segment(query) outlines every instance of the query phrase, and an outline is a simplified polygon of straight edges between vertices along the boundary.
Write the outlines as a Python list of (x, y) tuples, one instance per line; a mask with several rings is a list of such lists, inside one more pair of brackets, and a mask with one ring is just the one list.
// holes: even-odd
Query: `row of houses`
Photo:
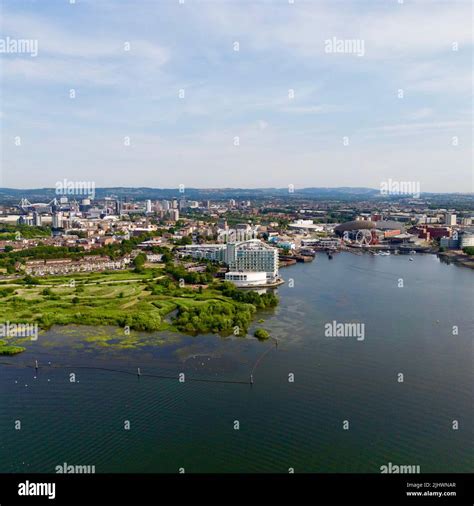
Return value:
[(54, 275), (60, 275), (85, 272), (96, 272), (112, 270), (119, 270), (128, 267), (130, 263), (130, 258), (126, 257), (112, 261), (110, 258), (101, 256), (87, 256), (79, 260), (65, 259), (35, 260), (27, 261), (24, 266), (17, 264), (17, 269), (23, 269), (26, 274), (37, 276)]

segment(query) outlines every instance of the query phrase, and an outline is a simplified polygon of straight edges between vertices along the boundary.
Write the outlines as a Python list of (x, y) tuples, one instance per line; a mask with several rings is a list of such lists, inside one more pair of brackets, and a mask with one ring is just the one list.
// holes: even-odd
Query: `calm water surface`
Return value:
[[(95, 465), (96, 472), (175, 472), (182, 467), (188, 472), (287, 472), (291, 466), (297, 472), (378, 472), (383, 464), (419, 465), (422, 472), (473, 472), (472, 342), (474, 333), (473, 310), (474, 270), (442, 263), (432, 255), (416, 255), (412, 263), (407, 256), (378, 257), (337, 254), (332, 261), (320, 254), (312, 264), (299, 264), (282, 270), (283, 277), (290, 282), (279, 288), (280, 304), (277, 309), (257, 315), (279, 344), (247, 338), (163, 335), (159, 345), (127, 350), (107, 348), (88, 338), (98, 334), (116, 334), (117, 329), (55, 328), (41, 336), (26, 352), (15, 357), (1, 357), (0, 374), (0, 472), (53, 472), (58, 464)], [(331, 321), (365, 323), (365, 340), (353, 337), (324, 337), (324, 324)], [(212, 379), (237, 383), (202, 382), (189, 379)], [(177, 375), (184, 372), (188, 381), (179, 384)], [(37, 374), (32, 366), (37, 358), (41, 365)], [(21, 420), (22, 430), (14, 430), (15, 420)], [(459, 422), (459, 430), (452, 430), (453, 419)], [(76, 383), (69, 382), (70, 373), (76, 373)], [(246, 384), (253, 370), (254, 385)], [(124, 420), (130, 421), (130, 430), (124, 430)], [(349, 421), (349, 430), (343, 430), (343, 421)], [(458, 327), (460, 335), (453, 335), (453, 325)], [(143, 373), (139, 379), (135, 373), (139, 366)], [(241, 430), (233, 430), (237, 419)], [(287, 381), (291, 372), (295, 382)]]

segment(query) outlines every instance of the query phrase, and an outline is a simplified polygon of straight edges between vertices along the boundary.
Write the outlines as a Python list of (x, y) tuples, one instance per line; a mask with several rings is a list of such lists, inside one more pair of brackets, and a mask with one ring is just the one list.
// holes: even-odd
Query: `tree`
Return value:
[(144, 265), (146, 261), (146, 256), (144, 253), (140, 253), (134, 258), (133, 263), (135, 272), (140, 273), (144, 271)]
[(35, 285), (39, 284), (39, 280), (38, 279), (33, 277), (29, 275), (26, 275), (24, 278), (24, 283), (27, 285)]
[(177, 245), (190, 245), (192, 244), (192, 240), (191, 237), (187, 236), (185, 236), (176, 242)]

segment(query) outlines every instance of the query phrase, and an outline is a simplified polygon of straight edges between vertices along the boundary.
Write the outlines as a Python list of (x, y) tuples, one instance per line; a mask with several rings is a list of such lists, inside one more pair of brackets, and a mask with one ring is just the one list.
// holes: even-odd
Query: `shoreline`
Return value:
[(474, 257), (470, 257), (470, 256), (463, 253), (460, 253), (456, 251), (438, 252), (437, 256), (447, 263), (451, 263), (472, 269), (474, 269)]
[[(216, 282), (209, 286), (200, 286), (198, 291), (194, 285), (181, 287), (173, 280), (164, 276), (156, 276), (152, 269), (137, 276), (136, 272), (94, 274), (91, 281), (88, 276), (83, 276), (74, 283), (67, 283), (67, 277), (45, 277), (35, 283), (9, 283), (3, 286), (1, 300), (6, 320), (18, 325), (37, 324), (41, 331), (50, 329), (53, 325), (90, 325), (98, 328), (103, 326), (112, 325), (123, 332), (122, 344), (134, 344), (129, 331), (161, 332), (167, 330), (180, 332), (191, 335), (206, 334), (226, 335), (235, 332), (237, 326), (240, 334), (247, 333), (250, 326), (255, 324), (259, 310), (274, 307), (279, 301), (273, 293), (260, 294), (244, 291)], [(6, 341), (0, 349), (0, 353), (14, 351), (12, 347), (27, 343), (19, 333), (5, 336)], [(114, 283), (119, 278), (122, 283)]]
[[(474, 258), (467, 255), (456, 250), (442, 252), (432, 249), (424, 251), (416, 251), (417, 256), (426, 254), (435, 255), (448, 263), (454, 263), (458, 265), (472, 269), (474, 269)], [(413, 256), (406, 252), (402, 252), (399, 250), (379, 249), (349, 248), (345, 248), (337, 251), (339, 252), (348, 252), (356, 255), (360, 255), (365, 253), (370, 254), (374, 251), (388, 251), (395, 256)], [(398, 251), (398, 253), (394, 253), (394, 251)]]

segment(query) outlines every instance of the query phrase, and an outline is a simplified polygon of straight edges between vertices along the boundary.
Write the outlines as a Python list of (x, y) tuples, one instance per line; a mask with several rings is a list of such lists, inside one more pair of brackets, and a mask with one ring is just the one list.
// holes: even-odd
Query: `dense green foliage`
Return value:
[(267, 293), (260, 295), (253, 291), (242, 291), (238, 289), (231, 283), (226, 282), (222, 283), (216, 283), (212, 286), (216, 288), (228, 299), (234, 303), (213, 300), (207, 303), (190, 307), (184, 306), (179, 307), (177, 316), (174, 322), (179, 330), (195, 333), (213, 332), (232, 333), (237, 329), (238, 334), (245, 334), (256, 310), (272, 307), (278, 305), (278, 298), (272, 293)]
[(179, 265), (168, 264), (165, 268), (165, 272), (171, 275), (172, 278), (178, 281), (182, 279), (185, 283), (192, 284), (207, 284), (213, 281), (213, 275), (209, 272), (188, 272), (183, 266)]
[(20, 225), (4, 224), (0, 224), (0, 239), (7, 240), (15, 240), (18, 235), (25, 239), (38, 238), (51, 236), (51, 228), (44, 226), (36, 227), (38, 226)]
[(180, 306), (176, 317), (173, 322), (179, 330), (192, 333), (204, 333), (208, 332), (219, 333), (230, 333), (235, 331), (239, 334), (245, 334), (255, 311), (255, 307), (248, 304), (233, 304), (228, 302), (212, 300), (202, 304), (189, 307), (185, 306)]
[(272, 291), (261, 295), (256, 292), (249, 290), (240, 290), (231, 283), (229, 282), (224, 282), (218, 285), (218, 289), (222, 291), (223, 295), (231, 298), (236, 301), (246, 303), (253, 304), (257, 308), (262, 309), (270, 307), (275, 307), (278, 303), (278, 299)]
[(473, 256), (474, 254), (474, 247), (465, 247), (464, 249), (463, 247), (463, 252), (470, 256)]
[(270, 336), (270, 334), (266, 330), (262, 328), (255, 329), (254, 336), (260, 340), (265, 340), (269, 338)]
[[(198, 289), (186, 286), (182, 287), (172, 278), (182, 276), (195, 275), (213, 278), (210, 273), (187, 273), (183, 267), (168, 265), (168, 274), (166, 268), (146, 269), (141, 273), (126, 271), (80, 274), (74, 276), (76, 285), (71, 287), (69, 276), (49, 276), (41, 279), (38, 286), (34, 278), (29, 277), (11, 282), (0, 289), (2, 317), (11, 322), (36, 323), (45, 330), (53, 325), (67, 325), (71, 324), (93, 326), (110, 325), (140, 331), (151, 331), (174, 330), (193, 334), (210, 333), (245, 335), (257, 309), (275, 306), (277, 299), (272, 293), (262, 295), (249, 291), (239, 291), (232, 284), (214, 281), (206, 288), (201, 285)], [(176, 316), (165, 318), (177, 309)]]
[(176, 245), (180, 245), (180, 246), (184, 245), (188, 245), (192, 244), (192, 240), (191, 237), (187, 236), (185, 236), (175, 242)]
[(0, 289), (0, 298), (2, 298), (10, 295), (13, 294), (13, 293), (15, 289), (11, 287), (5, 287)]
[(27, 285), (37, 285), (39, 284), (39, 280), (37, 278), (33, 277), (30, 275), (26, 275), (23, 279), (24, 284)]
[(133, 263), (135, 270), (135, 272), (140, 273), (144, 271), (144, 267), (146, 260), (146, 254), (142, 253), (140, 253), (133, 259)]

